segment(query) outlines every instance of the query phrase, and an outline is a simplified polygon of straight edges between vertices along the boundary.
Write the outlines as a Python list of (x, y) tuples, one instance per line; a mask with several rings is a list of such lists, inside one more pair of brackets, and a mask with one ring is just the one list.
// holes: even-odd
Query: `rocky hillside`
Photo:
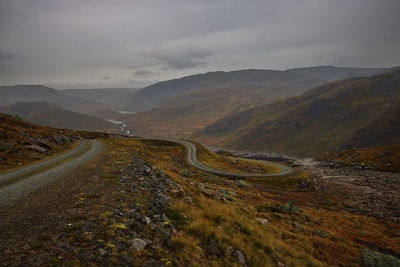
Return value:
[(330, 83), (316, 88), (302, 95), (242, 112), (217, 121), (194, 135), (197, 139), (210, 144), (224, 146), (237, 149), (274, 151), (307, 155), (317, 155), (326, 151), (332, 151), (343, 148), (362, 147), (370, 147), (382, 145), (400, 144), (400, 70), (397, 69), (386, 73), (364, 78), (354, 78)]
[(6, 107), (0, 107), (0, 112), (6, 113), (12, 115), (16, 115), (32, 123), (59, 128), (65, 128), (77, 130), (98, 131), (117, 131), (117, 126), (103, 119), (97, 117), (84, 114), (65, 109), (58, 105), (43, 101), (36, 101), (34, 102), (18, 102)]
[[(379, 199), (368, 202), (354, 203), (353, 190), (344, 188), (338, 198), (337, 186), (321, 182), (315, 183), (315, 178), (301, 171), (285, 178), (246, 179), (241, 181), (232, 180), (195, 169), (187, 164), (183, 147), (166, 142), (148, 142), (128, 138), (122, 139), (112, 138), (101, 140), (106, 149), (89, 163), (56, 182), (49, 184), (39, 192), (23, 196), (19, 203), (9, 206), (2, 206), (0, 212), (0, 266), (189, 266), (313, 266), (317, 267), (334, 266), (398, 266), (400, 251), (398, 239), (399, 225), (388, 221), (391, 215), (398, 217), (400, 212), (393, 201), (391, 213), (381, 207)], [(357, 209), (361, 206), (375, 207), (375, 213)], [(384, 195), (398, 198), (399, 186), (392, 193)], [(348, 202), (342, 203), (343, 195)]]
[(384, 171), (400, 172), (400, 144), (396, 145), (386, 146), (381, 146), (372, 148), (354, 149), (344, 150), (327, 153), (325, 153), (318, 158), (324, 161), (328, 161), (334, 166), (343, 166), (341, 167), (349, 166), (354, 167), (360, 169), (368, 169)]
[(102, 133), (89, 132), (66, 130), (68, 129), (59, 129), (36, 125), (25, 122), (12, 116), (0, 113), (0, 171), (26, 164), (35, 160), (39, 160), (43, 158), (59, 152), (72, 146), (75, 142), (84, 138), (89, 138), (106, 137), (109, 135)]

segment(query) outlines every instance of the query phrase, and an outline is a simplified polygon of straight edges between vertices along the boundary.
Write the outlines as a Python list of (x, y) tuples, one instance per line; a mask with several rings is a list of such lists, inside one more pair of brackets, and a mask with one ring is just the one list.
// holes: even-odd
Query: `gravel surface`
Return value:
[[(84, 140), (74, 149), (48, 160), (20, 169), (0, 175), (0, 207), (10, 204), (21, 196), (36, 190), (41, 186), (51, 181), (58, 179), (64, 174), (89, 160), (101, 152), (104, 146), (97, 140)], [(38, 171), (42, 168), (45, 168), (42, 172), (29, 176), (14, 183), (4, 185), (5, 182), (9, 182), (13, 179), (29, 174), (31, 172)], [(65, 160), (76, 155), (76, 157), (53, 167), (51, 165), (61, 161)], [(85, 150), (89, 144), (90, 146), (89, 150), (85, 151)], [(47, 165), (49, 168), (45, 169)]]
[[(205, 165), (197, 159), (197, 149), (195, 144), (191, 142), (177, 139), (150, 138), (152, 139), (143, 138), (149, 140), (156, 140), (167, 141), (177, 143), (182, 145), (186, 148), (187, 154), (186, 158), (188, 163), (194, 167), (204, 171), (219, 175), (238, 179), (248, 177), (269, 177), (282, 176), (290, 174), (295, 171), (290, 167), (282, 164), (272, 162), (268, 162), (268, 165), (278, 168), (280, 171), (276, 173), (268, 174), (240, 174), (221, 170), (211, 167)], [(243, 159), (241, 160), (250, 162), (252, 161), (257, 162), (257, 160), (247, 159)]]

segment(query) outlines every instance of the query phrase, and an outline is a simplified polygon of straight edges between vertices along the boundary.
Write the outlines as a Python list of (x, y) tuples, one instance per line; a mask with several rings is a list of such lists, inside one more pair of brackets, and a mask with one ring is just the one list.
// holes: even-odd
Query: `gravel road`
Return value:
[(48, 182), (58, 179), (66, 173), (89, 160), (101, 152), (104, 146), (97, 140), (84, 140), (74, 149), (52, 158), (48, 160), (0, 175), (0, 206), (8, 205), (23, 195), (25, 195), (34, 191)]
[[(228, 172), (204, 165), (203, 163), (198, 160), (197, 155), (197, 149), (195, 144), (189, 141), (177, 139), (152, 138), (138, 138), (145, 140), (156, 140), (167, 141), (177, 143), (182, 145), (186, 148), (187, 152), (187, 162), (194, 167), (215, 174), (228, 177), (237, 179), (249, 177), (275, 177), (287, 175), (292, 173), (295, 171), (290, 167), (285, 165), (272, 162), (262, 161), (269, 165), (275, 167), (279, 169), (279, 172), (270, 174), (243, 174)], [(249, 162), (259, 162), (259, 160), (245, 159), (241, 159)]]

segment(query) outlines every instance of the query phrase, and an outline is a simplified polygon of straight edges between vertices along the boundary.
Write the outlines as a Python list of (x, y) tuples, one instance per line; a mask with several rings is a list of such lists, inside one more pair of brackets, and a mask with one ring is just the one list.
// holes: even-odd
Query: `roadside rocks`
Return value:
[(131, 248), (132, 248), (137, 251), (140, 251), (144, 249), (147, 245), (151, 244), (151, 242), (150, 240), (146, 240), (138, 238), (135, 238), (131, 240), (130, 241)]
[(177, 190), (181, 190), (180, 185), (168, 178), (162, 171), (143, 160), (139, 158), (133, 158), (129, 166), (122, 170), (121, 185), (121, 190), (140, 196), (145, 195), (146, 202), (133, 205), (130, 211), (123, 215), (129, 218), (128, 228), (136, 233), (135, 238), (131, 239), (129, 243), (134, 250), (139, 251), (146, 249), (147, 247), (170, 246), (172, 234), (176, 231), (175, 227), (166, 214), (170, 201), (168, 194), (172, 189)]
[(376, 171), (365, 169), (356, 169), (352, 167), (346, 167), (331, 165), (327, 166), (325, 162), (313, 162), (312, 164), (304, 163), (300, 168), (311, 174), (311, 178), (301, 182), (301, 187), (303, 191), (317, 191), (326, 195), (340, 196), (340, 200), (345, 208), (349, 211), (368, 215), (380, 218), (386, 218), (395, 222), (400, 222), (400, 173)]

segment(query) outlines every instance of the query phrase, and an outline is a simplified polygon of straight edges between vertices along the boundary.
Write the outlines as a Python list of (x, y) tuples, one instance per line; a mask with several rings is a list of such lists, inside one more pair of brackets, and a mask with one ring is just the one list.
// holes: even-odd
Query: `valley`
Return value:
[[(400, 209), (398, 111), (399, 70), (315, 67), (283, 71), (255, 70), (209, 73), (158, 83), (142, 89), (67, 90), (68, 98), (83, 98), (84, 105), (74, 105), (49, 98), (49, 92), (58, 96), (64, 93), (46, 89), (46, 96), (17, 97), (1, 107), (0, 123), (0, 266), (295, 266), (398, 266), (399, 262)], [(135, 108), (126, 105), (126, 100), (133, 101)]]
[(327, 0), (197, 1), (193, 0), (109, 1), (0, 0), (0, 267), (400, 267), (400, 68), (400, 0)]

